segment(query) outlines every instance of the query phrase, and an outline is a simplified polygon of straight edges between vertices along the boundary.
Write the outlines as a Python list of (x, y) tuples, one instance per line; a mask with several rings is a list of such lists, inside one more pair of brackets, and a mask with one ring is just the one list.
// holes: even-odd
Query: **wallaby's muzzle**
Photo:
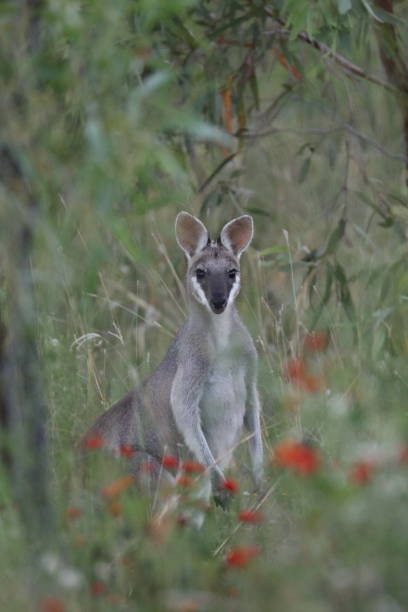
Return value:
[(225, 310), (227, 303), (227, 299), (223, 298), (219, 298), (211, 300), (210, 304), (212, 311), (216, 314), (221, 314)]

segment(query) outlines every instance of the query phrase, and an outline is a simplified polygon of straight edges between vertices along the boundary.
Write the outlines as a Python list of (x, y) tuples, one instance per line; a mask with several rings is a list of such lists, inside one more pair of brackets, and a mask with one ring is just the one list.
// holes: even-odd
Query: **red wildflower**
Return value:
[(359, 485), (365, 485), (369, 483), (372, 479), (373, 473), (375, 466), (372, 461), (362, 461), (355, 462), (352, 466), (349, 473), (349, 478), (352, 483)]
[(239, 490), (239, 485), (236, 480), (230, 479), (225, 479), (221, 485), (221, 488), (227, 491), (232, 494), (236, 494)]
[(313, 352), (321, 352), (327, 349), (329, 342), (329, 337), (327, 333), (321, 330), (319, 331), (313, 331), (307, 334), (304, 339), (304, 346), (308, 351)]
[(96, 596), (100, 595), (105, 592), (106, 588), (105, 584), (103, 582), (99, 581), (94, 581), (96, 582), (91, 583), (90, 588), (91, 593)]
[(40, 612), (64, 612), (65, 606), (61, 599), (53, 596), (47, 596), (40, 600), (39, 604), (39, 608)]
[(150, 473), (154, 470), (154, 466), (152, 461), (148, 460), (141, 463), (139, 468), (141, 473)]
[(189, 476), (183, 475), (178, 478), (176, 483), (177, 485), (182, 487), (186, 487), (186, 488), (191, 486), (193, 482), (191, 478)]
[(318, 392), (319, 390), (322, 386), (322, 380), (320, 377), (309, 374), (305, 376), (301, 382), (300, 387), (304, 389), (306, 391), (313, 392)]
[(247, 510), (241, 510), (238, 515), (238, 520), (239, 520), (246, 523), (258, 523), (262, 521), (263, 520), (262, 513), (258, 511), (249, 509)]
[(121, 595), (111, 594), (109, 594), (106, 596), (106, 600), (110, 603), (115, 605), (122, 604), (124, 601), (123, 597), (119, 596)]
[(86, 542), (86, 538), (82, 535), (77, 534), (73, 539), (73, 545), (76, 547), (80, 547), (84, 546)]
[(408, 464), (408, 445), (405, 445), (407, 446), (403, 446), (399, 451), (398, 456), (398, 462), (400, 465), (404, 465)]
[(259, 553), (259, 549), (256, 547), (249, 546), (245, 547), (237, 547), (231, 550), (228, 554), (226, 558), (226, 564), (231, 567), (243, 568), (247, 566), (250, 560), (257, 556)]
[(306, 366), (304, 360), (300, 358), (292, 358), (287, 361), (286, 365), (284, 370), (285, 376), (289, 381), (294, 381), (298, 380), (306, 375)]
[(114, 499), (110, 500), (107, 506), (107, 509), (110, 514), (115, 518), (121, 516), (123, 511), (123, 507), (121, 503), (120, 503)]
[(133, 447), (129, 445), (121, 445), (120, 448), (120, 455), (123, 457), (127, 458), (131, 458), (135, 452)]
[(172, 468), (177, 468), (178, 466), (178, 459), (175, 457), (171, 455), (165, 455), (162, 460), (162, 463), (163, 467), (171, 469)]
[(74, 506), (67, 508), (66, 513), (66, 517), (69, 519), (74, 519), (78, 518), (81, 514), (81, 511), (76, 507), (72, 507)]
[(110, 499), (116, 497), (134, 483), (134, 477), (130, 475), (123, 477), (116, 480), (109, 485), (104, 487), (101, 491), (101, 495), (106, 499)]
[(201, 463), (193, 461), (186, 461), (181, 464), (181, 469), (187, 473), (191, 473), (195, 472), (200, 473), (204, 471), (205, 469), (203, 465)]
[(94, 436), (88, 438), (84, 440), (83, 445), (86, 449), (93, 450), (95, 450), (103, 447), (104, 445), (104, 441), (102, 437), (100, 436)]
[(300, 389), (311, 392), (317, 392), (321, 386), (321, 379), (318, 377), (308, 373), (304, 360), (300, 358), (293, 358), (288, 361), (284, 369), (285, 378)]
[(187, 517), (183, 515), (179, 515), (176, 520), (178, 526), (179, 525), (181, 527), (188, 525), (188, 521)]
[(320, 463), (320, 457), (316, 450), (312, 446), (292, 440), (286, 440), (282, 442), (275, 448), (274, 457), (277, 462), (280, 466), (292, 469), (296, 472), (303, 475), (310, 475), (318, 470)]

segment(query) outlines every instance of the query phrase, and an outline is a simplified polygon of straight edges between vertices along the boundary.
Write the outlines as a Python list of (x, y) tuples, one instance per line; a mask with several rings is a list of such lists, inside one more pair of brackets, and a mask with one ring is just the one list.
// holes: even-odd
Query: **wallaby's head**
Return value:
[(248, 215), (243, 215), (228, 222), (223, 228), (217, 241), (211, 241), (207, 230), (200, 220), (187, 212), (180, 212), (176, 219), (176, 236), (178, 244), (184, 251), (188, 259), (187, 282), (187, 291), (196, 301), (215, 314), (221, 314), (232, 304), (239, 291), (240, 285), (240, 256), (250, 243), (253, 235), (253, 224), (252, 217)]

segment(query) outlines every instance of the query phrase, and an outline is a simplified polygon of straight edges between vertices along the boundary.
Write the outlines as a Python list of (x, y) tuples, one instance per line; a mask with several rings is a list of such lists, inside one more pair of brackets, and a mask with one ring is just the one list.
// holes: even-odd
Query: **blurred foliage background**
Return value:
[[(408, 607), (406, 568), (408, 544), (407, 493), (407, 258), (408, 71), (406, 3), (388, 0), (249, 1), (165, 0), (4, 0), (0, 5), (1, 126), (0, 135), (0, 398), (2, 466), (0, 470), (2, 609), (11, 610), (167, 609), (171, 610), (250, 609), (402, 611)], [(174, 241), (174, 218), (181, 208), (200, 216), (214, 236), (224, 222), (246, 211), (254, 216), (256, 231), (253, 246), (245, 257), (240, 310), (258, 345), (269, 488), (261, 500), (262, 524), (237, 523), (238, 510), (260, 505), (245, 483), (245, 453), (233, 475), (243, 483), (228, 512), (213, 508), (201, 532), (192, 531), (175, 516), (158, 523), (149, 503), (130, 490), (107, 504), (99, 490), (125, 471), (107, 458), (84, 485), (77, 462), (76, 443), (98, 414), (158, 365), (186, 313), (183, 284), (184, 260)], [(300, 475), (276, 463), (276, 447), (289, 437), (319, 452), (319, 469)], [(232, 552), (257, 546), (252, 560), (230, 561)]]

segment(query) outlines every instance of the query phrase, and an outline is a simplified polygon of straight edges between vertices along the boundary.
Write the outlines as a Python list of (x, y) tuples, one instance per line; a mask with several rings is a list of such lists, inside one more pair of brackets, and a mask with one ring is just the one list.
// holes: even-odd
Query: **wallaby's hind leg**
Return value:
[(163, 520), (177, 508), (179, 500), (179, 496), (175, 490), (176, 478), (155, 458), (147, 453), (137, 452), (131, 462), (131, 470), (136, 480), (136, 484), (141, 492), (147, 496), (151, 501), (151, 511), (159, 521)]
[(164, 486), (171, 487), (176, 483), (174, 478), (167, 469), (163, 468), (162, 464), (154, 457), (146, 453), (137, 451), (131, 461), (131, 474), (135, 477), (137, 486), (140, 487), (140, 490), (150, 496), (155, 497), (158, 493), (160, 488)]

